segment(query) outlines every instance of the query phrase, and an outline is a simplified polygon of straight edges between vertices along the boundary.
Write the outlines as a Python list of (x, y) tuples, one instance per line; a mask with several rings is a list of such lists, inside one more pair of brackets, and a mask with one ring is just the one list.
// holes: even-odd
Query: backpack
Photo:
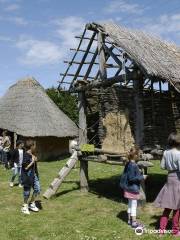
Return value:
[(122, 187), (123, 190), (127, 188), (128, 184), (128, 176), (127, 171), (129, 163), (125, 166), (122, 176), (121, 174), (119, 185), (121, 189)]

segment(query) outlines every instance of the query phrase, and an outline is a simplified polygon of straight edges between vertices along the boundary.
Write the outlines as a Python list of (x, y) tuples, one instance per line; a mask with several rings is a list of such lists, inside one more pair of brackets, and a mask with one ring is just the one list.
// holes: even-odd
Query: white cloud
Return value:
[(28, 23), (24, 18), (20, 17), (12, 17), (8, 19), (10, 20), (9, 21), (13, 22), (18, 25), (24, 25), (24, 26), (28, 24)]
[(139, 4), (135, 3), (131, 3), (125, 0), (112, 0), (114, 1), (110, 1), (110, 3), (104, 8), (104, 12), (107, 13), (123, 13), (134, 14), (138, 14), (143, 13), (144, 10)]
[[(21, 59), (19, 59), (22, 64), (28, 65), (39, 66), (49, 64), (53, 64), (57, 63), (65, 57), (69, 52), (69, 48), (77, 47), (79, 40), (74, 37), (77, 35), (81, 35), (84, 29), (86, 21), (80, 17), (71, 16), (64, 18), (60, 19), (56, 19), (51, 22), (55, 27), (55, 35), (57, 39), (58, 37), (59, 44), (56, 44), (50, 41), (45, 41), (34, 39), (24, 38), (24, 37), (19, 40), (16, 45), (22, 52)], [(86, 47), (87, 41), (86, 40), (82, 47)]]
[(77, 45), (77, 42), (80, 40), (75, 39), (76, 34), (77, 35), (82, 34), (85, 23), (86, 23), (84, 19), (80, 17), (71, 16), (69, 17), (64, 18), (60, 19), (57, 19), (53, 21), (57, 27), (57, 28), (56, 32), (58, 37), (61, 38), (63, 47), (73, 47)]
[(7, 0), (0, 0), (0, 3), (7, 3), (9, 1)]
[(9, 37), (1, 35), (0, 36), (0, 41), (7, 42), (13, 42), (14, 40)]
[(20, 5), (15, 3), (14, 4), (10, 4), (3, 9), (8, 12), (13, 12), (19, 9), (20, 9)]
[(57, 63), (62, 57), (61, 50), (59, 46), (49, 41), (43, 41), (32, 39), (25, 38), (21, 38), (17, 43), (16, 46), (22, 51), (22, 55), (19, 59), (19, 60), (22, 64), (34, 66), (39, 66), (44, 65)]
[(28, 23), (25, 19), (21, 17), (17, 17), (5, 16), (0, 16), (0, 21), (3, 21), (12, 23), (18, 25), (24, 26), (28, 24)]
[(178, 39), (178, 37), (180, 33), (180, 14), (176, 14), (170, 15), (165, 14), (163, 15), (162, 15), (158, 18), (155, 20), (154, 18), (153, 20), (147, 19), (145, 23), (142, 28), (147, 32), (159, 36), (168, 40)]

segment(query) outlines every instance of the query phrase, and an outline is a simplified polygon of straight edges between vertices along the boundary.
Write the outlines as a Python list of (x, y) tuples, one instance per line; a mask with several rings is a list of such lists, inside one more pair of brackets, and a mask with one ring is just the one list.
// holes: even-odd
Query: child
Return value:
[[(24, 157), (23, 159), (21, 176), (23, 188), (24, 198), (24, 203), (22, 208), (21, 209), (22, 213), (26, 214), (30, 214), (29, 209), (35, 212), (38, 212), (39, 210), (36, 206), (35, 201), (37, 197), (40, 193), (40, 186), (38, 174), (37, 163), (37, 158), (35, 155), (35, 153), (36, 149), (35, 144), (33, 141), (29, 141), (26, 146), (26, 148), (27, 152), (24, 153)], [(30, 202), (29, 207), (28, 205), (28, 201), (30, 196), (31, 188), (33, 188), (33, 193)]]
[(10, 183), (10, 187), (13, 187), (14, 185), (14, 181), (17, 175), (18, 177), (19, 188), (20, 187), (22, 187), (21, 182), (21, 171), (23, 159), (24, 152), (23, 148), (24, 146), (24, 142), (20, 140), (18, 140), (16, 144), (16, 149), (13, 150), (11, 154), (11, 159), (10, 164), (13, 171), (13, 173)]
[(4, 137), (0, 136), (0, 163), (2, 163), (2, 159), (3, 149), (2, 142), (3, 138)]
[(164, 169), (168, 171), (168, 175), (166, 184), (164, 185), (157, 197), (154, 203), (156, 207), (159, 207), (164, 209), (163, 213), (160, 219), (160, 235), (163, 235), (166, 229), (170, 213), (173, 209), (172, 230), (172, 232), (174, 236), (180, 237), (179, 226), (179, 217), (180, 211), (179, 213), (180, 205), (180, 135), (176, 134), (177, 133), (173, 133), (169, 135), (168, 140), (168, 144), (169, 148), (168, 149), (164, 151), (163, 157), (161, 163), (161, 168)]
[(131, 228), (136, 228), (140, 226), (143, 227), (143, 225), (137, 222), (136, 218), (137, 206), (137, 200), (139, 200), (140, 196), (140, 183), (144, 178), (145, 180), (147, 176), (142, 174), (139, 169), (137, 163), (136, 163), (139, 157), (139, 151), (138, 147), (132, 147), (129, 152), (128, 157), (129, 160), (125, 167), (123, 175), (126, 177), (124, 178), (123, 176), (120, 184), (124, 191), (124, 197), (128, 199), (128, 211), (127, 209), (128, 217), (128, 225), (130, 225), (133, 227)]

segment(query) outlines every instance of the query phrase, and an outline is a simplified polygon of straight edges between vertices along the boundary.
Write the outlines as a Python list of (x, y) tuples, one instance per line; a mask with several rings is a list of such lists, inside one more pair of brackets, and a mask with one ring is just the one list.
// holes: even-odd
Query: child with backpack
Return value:
[(124, 197), (128, 199), (128, 207), (127, 211), (128, 215), (128, 223), (132, 228), (143, 227), (143, 225), (137, 222), (136, 218), (138, 201), (140, 198), (140, 184), (142, 180), (147, 178), (147, 176), (142, 174), (139, 169), (137, 163), (139, 156), (139, 148), (136, 146), (131, 148), (129, 153), (128, 156), (128, 161), (126, 165), (125, 166), (124, 171), (121, 177), (120, 184), (121, 187), (124, 191)]

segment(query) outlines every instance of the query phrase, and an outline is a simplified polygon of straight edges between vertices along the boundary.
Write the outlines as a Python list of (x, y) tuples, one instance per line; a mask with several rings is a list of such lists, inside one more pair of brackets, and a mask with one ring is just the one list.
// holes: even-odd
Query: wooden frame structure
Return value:
[[(121, 40), (124, 36), (124, 35), (116, 37), (110, 29), (114, 27), (114, 32), (122, 30), (126, 33), (126, 30), (120, 29), (115, 25), (101, 25), (96, 23), (86, 24), (84, 32), (81, 36), (76, 36), (80, 43), (76, 49), (69, 49), (74, 52), (71, 61), (63, 61), (68, 65), (66, 71), (61, 74), (62, 78), (59, 84), (59, 91), (68, 91), (72, 93), (78, 94), (79, 110), (79, 145), (88, 143), (87, 134), (88, 129), (87, 124), (87, 111), (88, 105), (86, 97), (86, 92), (96, 89), (101, 93), (106, 88), (113, 86), (125, 87), (131, 89), (134, 93), (135, 123), (135, 143), (143, 147), (144, 131), (144, 116), (143, 101), (147, 101), (143, 97), (143, 93), (147, 91), (151, 93), (151, 99), (152, 109), (155, 104), (154, 101), (154, 93), (159, 92), (160, 98), (165, 88), (170, 92), (175, 88), (179, 95), (180, 89), (180, 74), (175, 80), (174, 75), (166, 77), (165, 72), (161, 72), (161, 68), (172, 65), (171, 61), (168, 63), (164, 62), (160, 67), (159, 65), (160, 72), (155, 72), (156, 68), (155, 64), (149, 63), (151, 68), (146, 67), (149, 59), (160, 61), (157, 56), (153, 59), (153, 44), (149, 40), (149, 36), (140, 35), (137, 34), (137, 39), (134, 33), (130, 32), (127, 38), (127, 42), (131, 40), (139, 44), (137, 40), (139, 36), (142, 36), (142, 46), (147, 41), (149, 49), (149, 58), (141, 59), (141, 63), (136, 55), (129, 51), (128, 47), (125, 46), (123, 40), (121, 45)], [(92, 160), (94, 156), (90, 157), (82, 154), (79, 158), (80, 162), (80, 186), (83, 191), (88, 191), (88, 160)], [(157, 40), (157, 46), (163, 47), (167, 47), (167, 59), (169, 59), (171, 55), (177, 56), (176, 63), (176, 73), (178, 66), (180, 70), (180, 61), (177, 63), (177, 59), (180, 59), (179, 52), (168, 46), (164, 43), (160, 46), (159, 40)], [(111, 152), (110, 154), (115, 155), (119, 157), (123, 155), (122, 153), (115, 153)], [(152, 113), (152, 122), (155, 121), (155, 117)], [(101, 162), (99, 157), (96, 161)], [(115, 161), (109, 162), (113, 164)], [(166, 87), (163, 86), (166, 82)], [(178, 117), (180, 117), (178, 111)]]

